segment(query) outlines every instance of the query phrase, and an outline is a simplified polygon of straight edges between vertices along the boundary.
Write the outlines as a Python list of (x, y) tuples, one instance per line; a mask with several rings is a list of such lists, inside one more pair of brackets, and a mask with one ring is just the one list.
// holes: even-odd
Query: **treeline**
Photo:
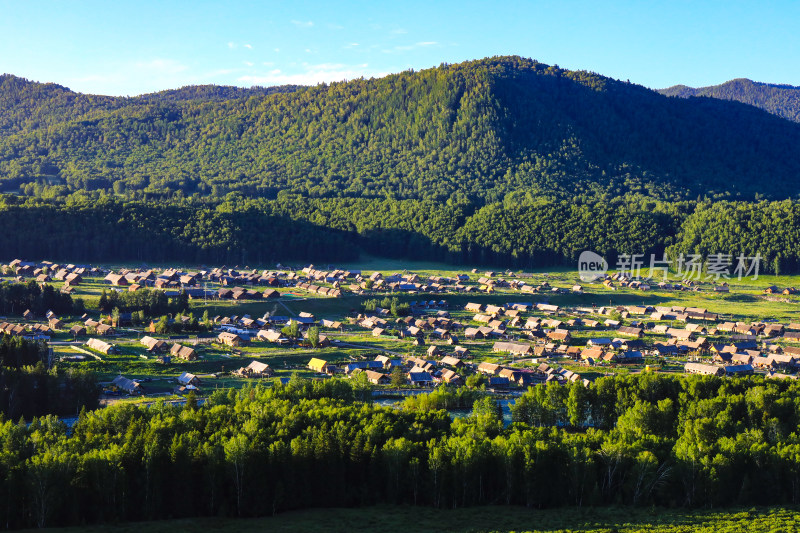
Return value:
[(406, 302), (401, 303), (397, 297), (390, 298), (386, 297), (381, 300), (375, 299), (368, 299), (362, 302), (362, 307), (365, 311), (372, 312), (379, 308), (389, 310), (389, 311), (393, 317), (408, 316), (411, 312), (410, 304)]
[(48, 201), (32, 200), (21, 203), (16, 196), (0, 196), (0, 213), (5, 217), (18, 217), (15, 229), (0, 235), (0, 249), (6, 254), (24, 257), (79, 258), (84, 261), (183, 261), (191, 263), (230, 264), (263, 264), (290, 257), (301, 257), (314, 261), (354, 259), (357, 254), (344, 232), (317, 226), (305, 221), (274, 215), (265, 210), (238, 209), (236, 203), (174, 201), (170, 202), (124, 202), (108, 196), (75, 195), (63, 200)]
[[(592, 250), (604, 256), (613, 268), (618, 254), (644, 254), (647, 267), (651, 253), (660, 258), (665, 250), (673, 260), (680, 254), (731, 254), (735, 266), (737, 255), (762, 256), (761, 273), (800, 273), (800, 204), (792, 201), (772, 202), (664, 202), (633, 195), (601, 202), (543, 200), (524, 195), (511, 195), (507, 200), (479, 208), (468, 202), (438, 203), (418, 200), (320, 199), (285, 197), (276, 200), (248, 199), (234, 193), (222, 200), (198, 200), (126, 201), (112, 196), (75, 194), (63, 200), (38, 200), (0, 194), (0, 215), (17, 222), (14, 231), (0, 233), (0, 249), (8, 256), (32, 258), (63, 258), (73, 261), (134, 261), (248, 265), (266, 265), (289, 260), (335, 262), (356, 260), (362, 251), (380, 256), (519, 269), (555, 266), (574, 266), (582, 250)], [(38, 309), (70, 300), (45, 288), (46, 300), (11, 298), (16, 310), (33, 304)], [(138, 292), (115, 297), (138, 302), (114, 301), (110, 308), (162, 308), (164, 302), (139, 302)], [(172, 311), (153, 311), (153, 316)]]
[(29, 420), (33, 417), (42, 416), (52, 413), (69, 416), (76, 416), (82, 408), (93, 409), (98, 408), (100, 391), (96, 377), (92, 372), (76, 368), (61, 369), (51, 366), (50, 351), (46, 344), (0, 333), (0, 412), (7, 419), (16, 420), (22, 417)]
[(452, 388), (441, 387), (430, 393), (411, 395), (406, 397), (401, 404), (404, 410), (413, 411), (420, 411), (424, 412), (444, 409), (447, 410), (467, 410), (472, 408), (476, 401), (480, 400), (484, 396), (481, 392), (475, 388), (471, 388), (463, 387), (454, 389)]
[[(80, 315), (84, 313), (84, 302), (79, 298), (73, 299), (70, 295), (62, 293), (49, 285), (40, 285), (31, 279), (26, 283), (0, 283), (0, 313), (7, 314), (21, 314), (28, 310), (40, 317), (44, 317), (47, 311), (52, 311), (57, 314), (76, 314)], [(47, 235), (41, 235), (37, 238), (41, 240), (47, 239)], [(12, 249), (6, 248), (0, 243), (0, 249), (11, 251)]]
[(567, 200), (579, 195), (600, 200), (634, 192), (665, 200), (697, 198), (793, 198), (798, 192), (800, 126), (751, 107), (715, 99), (670, 99), (646, 88), (583, 71), (571, 71), (514, 56), (489, 58), (419, 71), (408, 71), (376, 79), (360, 79), (305, 88), (251, 89), (192, 87), (129, 99), (76, 94), (59, 85), (34, 83), (11, 76), (0, 77), (0, 186), (40, 197), (63, 196), (71, 192), (101, 190), (127, 196), (223, 196), (232, 190), (250, 197), (274, 198), (285, 193), (309, 197), (390, 198), (443, 202), (466, 199), (480, 206), (504, 200), (507, 195), (523, 191), (536, 196)]
[(183, 312), (189, 310), (189, 298), (186, 292), (182, 290), (176, 297), (168, 297), (164, 291), (144, 288), (133, 292), (125, 291), (103, 291), (98, 302), (98, 307), (101, 312), (110, 313), (116, 309), (119, 312), (127, 312), (142, 311), (144, 316), (153, 316)]
[(679, 254), (700, 254), (706, 257), (712, 253), (731, 254), (735, 266), (737, 255), (752, 257), (759, 253), (762, 258), (762, 271), (777, 274), (795, 274), (800, 272), (800, 203), (791, 201), (754, 203), (732, 202), (701, 203), (691, 215), (685, 219), (673, 246), (668, 249), (673, 258)]
[(145, 408), (129, 405), (82, 413), (71, 431), (52, 417), (37, 420), (29, 427), (11, 422), (1, 424), (0, 494), (7, 505), (0, 506), (0, 518), (11, 527), (68, 525), (195, 516), (264, 516), (291, 509), (392, 503), (454, 508), (484, 504), (544, 507), (595, 505), (738, 506), (797, 503), (800, 499), (799, 384), (759, 378), (730, 379), (644, 375), (600, 378), (588, 390), (581, 384), (540, 386), (525, 394), (513, 408), (515, 423), (504, 429), (497, 407), (489, 397), (474, 401), (472, 416), (453, 420), (442, 410), (381, 408), (357, 401), (357, 386), (341, 380), (310, 382), (294, 377), (287, 386), (259, 387), (214, 393), (201, 408), (191, 397), (183, 408), (163, 404)]

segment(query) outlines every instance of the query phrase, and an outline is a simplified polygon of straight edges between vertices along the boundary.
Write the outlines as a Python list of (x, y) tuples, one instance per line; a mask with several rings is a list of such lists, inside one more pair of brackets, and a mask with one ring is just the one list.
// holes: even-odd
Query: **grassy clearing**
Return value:
[(144, 530), (150, 533), (186, 533), (199, 531), (236, 532), (295, 532), (340, 533), (380, 531), (384, 533), (433, 532), (549, 532), (623, 533), (646, 532), (655, 533), (721, 532), (739, 533), (744, 530), (749, 533), (797, 531), (800, 526), (800, 515), (796, 508), (766, 508), (743, 510), (696, 511), (629, 508), (569, 508), (546, 510), (538, 510), (515, 507), (479, 507), (455, 510), (397, 506), (380, 506), (354, 509), (315, 509), (283, 513), (274, 517), (254, 519), (224, 519), (208, 518), (60, 529), (65, 532), (98, 532), (137, 533)]
[[(800, 276), (783, 276), (763, 275), (757, 279), (729, 280), (731, 294), (714, 293), (711, 284), (703, 284), (701, 292), (652, 290), (645, 292), (623, 288), (609, 289), (598, 283), (582, 283), (574, 269), (562, 269), (548, 272), (535, 272), (527, 283), (537, 284), (547, 280), (552, 286), (568, 288), (575, 284), (582, 284), (586, 292), (582, 294), (527, 294), (509, 290), (500, 290), (493, 294), (401, 294), (395, 295), (403, 302), (426, 299), (446, 299), (452, 307), (459, 307), (471, 301), (487, 304), (501, 304), (509, 302), (539, 302), (546, 301), (563, 306), (644, 305), (675, 305), (707, 308), (712, 311), (739, 320), (758, 320), (766, 318), (791, 319), (800, 309), (800, 297), (794, 296), (767, 297), (763, 293), (764, 288), (773, 284), (781, 288), (800, 286)], [(347, 295), (341, 298), (316, 297), (312, 295), (294, 296), (284, 290), (281, 299), (258, 302), (242, 302), (211, 300), (192, 300), (192, 310), (198, 317), (206, 310), (212, 315), (248, 314), (252, 316), (261, 316), (267, 312), (274, 315), (295, 315), (302, 311), (311, 312), (321, 318), (338, 318), (360, 309), (361, 301), (370, 297), (382, 298), (384, 294), (365, 297)], [(359, 268), (366, 272), (380, 271), (386, 274), (407, 271), (426, 276), (434, 275), (449, 276), (471, 271), (467, 266), (457, 269), (447, 264), (368, 258), (358, 264), (338, 265), (345, 268)], [(89, 309), (96, 306), (103, 289), (112, 289), (100, 279), (88, 279), (77, 288), (76, 296), (84, 299)], [(482, 269), (478, 274), (470, 274), (474, 281), (483, 273)], [(61, 288), (62, 282), (52, 282), (56, 288)], [(672, 274), (669, 279), (676, 280), (677, 276)]]

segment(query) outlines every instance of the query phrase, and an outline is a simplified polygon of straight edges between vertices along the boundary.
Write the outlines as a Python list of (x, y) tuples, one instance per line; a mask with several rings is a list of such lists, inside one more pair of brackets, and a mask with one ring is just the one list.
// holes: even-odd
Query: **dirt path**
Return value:
[(278, 303), (288, 312), (293, 316), (297, 316), (297, 313), (296, 313), (289, 308), (283, 301), (279, 300), (278, 299)]

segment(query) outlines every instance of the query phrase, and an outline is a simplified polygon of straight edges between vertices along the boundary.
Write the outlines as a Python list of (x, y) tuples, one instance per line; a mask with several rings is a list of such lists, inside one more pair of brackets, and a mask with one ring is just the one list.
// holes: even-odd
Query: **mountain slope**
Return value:
[(240, 98), (248, 98), (254, 96), (265, 96), (278, 93), (295, 91), (304, 87), (295, 85), (288, 85), (265, 87), (256, 86), (248, 88), (229, 86), (207, 85), (194, 85), (171, 90), (167, 90), (141, 95), (130, 99), (135, 101), (170, 102), (195, 101), (222, 101)]
[(123, 105), (122, 100), (113, 97), (86, 95), (74, 92), (65, 87), (52, 83), (38, 83), (8, 74), (2, 74), (0, 78), (0, 138), (14, 133), (35, 131), (59, 123), (71, 120), (88, 113), (95, 113), (114, 109)]
[(800, 122), (800, 87), (762, 83), (742, 78), (732, 80), (719, 85), (699, 88), (694, 88), (683, 85), (678, 85), (657, 91), (667, 96), (674, 96), (685, 98), (703, 96), (726, 100), (736, 101), (757, 107), (780, 117), (796, 122)]
[(239, 87), (210, 85), (186, 86), (181, 88), (140, 95), (132, 98), (89, 95), (74, 92), (67, 88), (53, 83), (39, 83), (9, 74), (2, 74), (0, 78), (0, 136), (27, 131), (33, 131), (39, 128), (88, 116), (95, 116), (99, 113), (122, 108), (130, 108), (155, 103), (177, 103), (186, 102), (223, 101), (295, 91), (303, 87), (291, 85), (243, 88)]
[(57, 186), (46, 193), (102, 189), (123, 193), (222, 195), (232, 190), (263, 198), (292, 193), (319, 197), (369, 197), (467, 201), (479, 205), (510, 198), (556, 197), (608, 198), (634, 192), (665, 199), (688, 199), (700, 196), (735, 198), (786, 198), (800, 194), (800, 126), (745, 105), (712, 99), (672, 99), (647, 89), (586, 72), (575, 72), (517, 57), (497, 57), (420, 71), (228, 100), (175, 98), (168, 92), (128, 100), (77, 94), (52, 84), (20, 88), (17, 80), (0, 83), (0, 185), (33, 191), (33, 181)]

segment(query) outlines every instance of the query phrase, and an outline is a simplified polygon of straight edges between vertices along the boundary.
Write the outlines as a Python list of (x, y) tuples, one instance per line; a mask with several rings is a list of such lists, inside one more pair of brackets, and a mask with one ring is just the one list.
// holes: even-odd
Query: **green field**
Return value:
[[(534, 272), (533, 277), (526, 280), (530, 285), (548, 281), (552, 287), (570, 288), (574, 283), (583, 285), (585, 294), (528, 294), (503, 288), (492, 294), (479, 293), (465, 294), (396, 294), (402, 302), (425, 299), (445, 299), (453, 307), (459, 307), (470, 301), (499, 304), (511, 301), (545, 301), (562, 306), (621, 305), (675, 305), (707, 308), (711, 311), (743, 321), (770, 318), (790, 321), (800, 310), (800, 296), (777, 296), (775, 301), (763, 294), (764, 288), (773, 285), (783, 288), (800, 286), (800, 276), (761, 275), (758, 279), (727, 280), (730, 285), (730, 294), (714, 293), (712, 284), (702, 284), (700, 292), (651, 290), (646, 292), (625, 288), (609, 289), (598, 283), (583, 283), (579, 280), (576, 269), (561, 269)], [(318, 297), (311, 295), (299, 298), (285, 293), (287, 289), (280, 289), (284, 294), (281, 299), (261, 302), (208, 301), (192, 300), (192, 309), (197, 316), (208, 310), (211, 315), (248, 314), (259, 317), (266, 312), (279, 315), (291, 315), (304, 311), (313, 313), (322, 318), (337, 318), (360, 308), (360, 303), (367, 297), (380, 297), (384, 293), (363, 297), (347, 293), (343, 298)], [(369, 257), (357, 263), (333, 266), (341, 268), (359, 269), (366, 273), (378, 271), (385, 275), (406, 272), (427, 276), (454, 276), (460, 273), (469, 273), (473, 284), (483, 274), (484, 269), (473, 275), (470, 267), (455, 268), (451, 265), (440, 263), (396, 260)], [(75, 296), (83, 298), (89, 308), (95, 307), (103, 289), (110, 290), (109, 286), (99, 279), (90, 279), (78, 286)], [(678, 279), (675, 274), (670, 273), (670, 282)], [(51, 283), (57, 288), (61, 288), (62, 282)], [(497, 276), (507, 276), (502, 271)], [(216, 288), (216, 284), (211, 284), (209, 288)]]
[(104, 532), (131, 533), (145, 531), (149, 533), (176, 533), (204, 531), (226, 532), (305, 532), (328, 533), (371, 532), (391, 533), (460, 532), (553, 532), (622, 533), (647, 532), (655, 533), (724, 532), (736, 533), (785, 532), (797, 531), (800, 526), (800, 514), (796, 508), (773, 508), (695, 511), (609, 507), (601, 509), (569, 508), (538, 510), (515, 507), (478, 507), (462, 509), (435, 509), (423, 507), (404, 507), (381, 506), (350, 509), (317, 509), (289, 512), (272, 517), (253, 519), (224, 519), (206, 518), (57, 529), (64, 532)]

